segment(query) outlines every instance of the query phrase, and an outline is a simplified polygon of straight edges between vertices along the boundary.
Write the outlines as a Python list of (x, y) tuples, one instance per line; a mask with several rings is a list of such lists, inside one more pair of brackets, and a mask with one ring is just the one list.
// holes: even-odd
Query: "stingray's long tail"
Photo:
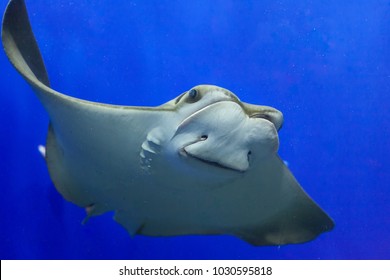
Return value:
[(43, 60), (41, 55), (34, 35), (32, 31), (24, 0), (10, 0), (5, 11), (2, 23), (2, 43), (5, 51), (9, 59), (14, 66), (20, 73), (30, 84), (35, 85), (40, 82), (49, 87), (50, 87), (50, 83)]

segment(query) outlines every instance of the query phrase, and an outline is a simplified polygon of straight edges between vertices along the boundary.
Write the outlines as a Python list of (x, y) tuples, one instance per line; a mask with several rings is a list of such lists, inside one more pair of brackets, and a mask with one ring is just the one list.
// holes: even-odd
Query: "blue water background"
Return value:
[[(131, 238), (123, 228), (112, 220), (112, 212), (92, 219), (85, 225), (80, 225), (86, 212), (61, 198), (51, 182), (45, 164), (36, 147), (45, 143), (48, 116), (28, 86), (11, 66), (4, 53), (0, 54), (0, 259), (287, 259), (390, 259), (390, 119), (390, 2), (372, 0), (340, 1), (288, 0), (240, 1), (236, 0), (198, 1), (146, 1), (26, 0), (31, 21), (47, 67), (53, 88), (69, 95), (94, 101), (117, 104), (154, 106), (164, 103), (197, 84), (214, 84), (230, 89), (246, 102), (273, 106), (284, 112), (285, 122), (280, 134), (280, 154), (307, 192), (336, 221), (335, 229), (306, 244), (282, 246), (254, 247), (236, 238), (228, 236), (191, 236), (160, 238), (138, 236)], [(5, 11), (6, 1), (0, 0), (0, 10)]]

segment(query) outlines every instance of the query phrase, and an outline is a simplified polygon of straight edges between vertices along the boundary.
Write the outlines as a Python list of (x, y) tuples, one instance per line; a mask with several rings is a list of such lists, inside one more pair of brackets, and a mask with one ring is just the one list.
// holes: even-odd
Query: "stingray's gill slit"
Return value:
[(2, 43), (10, 62), (29, 84), (49, 115), (50, 123), (44, 155), (51, 178), (56, 188), (65, 199), (87, 209), (87, 218), (109, 211), (115, 211), (115, 219), (132, 235), (164, 236), (198, 234), (228, 234), (236, 236), (254, 245), (276, 245), (306, 242), (333, 228), (334, 222), (304, 191), (277, 153), (279, 145), (278, 131), (283, 123), (283, 114), (274, 108), (242, 102), (229, 90), (211, 85), (199, 85), (189, 89), (178, 97), (156, 107), (118, 106), (82, 100), (51, 89), (46, 69), (31, 27), (24, 0), (10, 0), (7, 6), (2, 23)]

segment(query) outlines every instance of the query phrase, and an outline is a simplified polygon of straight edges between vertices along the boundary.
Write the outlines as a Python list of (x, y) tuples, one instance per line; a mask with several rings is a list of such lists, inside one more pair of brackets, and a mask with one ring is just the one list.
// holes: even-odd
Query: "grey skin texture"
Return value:
[(228, 234), (236, 236), (254, 245), (276, 245), (306, 242), (333, 228), (334, 222), (304, 191), (277, 153), (279, 145), (278, 131), (283, 123), (282, 113), (271, 107), (254, 105), (242, 102), (231, 92), (220, 87), (209, 85), (198, 85), (165, 104), (155, 107), (116, 106), (82, 100), (57, 92), (51, 88), (42, 58), (31, 28), (24, 0), (10, 0), (5, 12), (2, 25), (2, 41), (6, 54), (15, 68), (29, 84), (49, 114), (50, 122), (46, 147), (46, 161), (52, 181), (64, 198), (87, 210), (87, 218), (109, 211), (115, 211), (114, 219), (132, 235), (164, 236), (198, 234)]

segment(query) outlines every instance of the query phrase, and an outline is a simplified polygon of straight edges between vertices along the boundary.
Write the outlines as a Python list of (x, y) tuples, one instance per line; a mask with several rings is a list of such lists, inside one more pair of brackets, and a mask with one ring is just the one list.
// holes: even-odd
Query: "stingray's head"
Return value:
[(276, 152), (279, 146), (278, 131), (282, 125), (283, 119), (282, 113), (272, 107), (254, 105), (241, 102), (232, 92), (219, 87), (207, 85), (201, 85), (188, 90), (170, 103), (175, 104), (179, 119), (178, 124), (169, 144), (169, 153), (174, 154), (188, 165), (213, 171), (217, 169), (240, 173), (245, 172), (262, 159)]

